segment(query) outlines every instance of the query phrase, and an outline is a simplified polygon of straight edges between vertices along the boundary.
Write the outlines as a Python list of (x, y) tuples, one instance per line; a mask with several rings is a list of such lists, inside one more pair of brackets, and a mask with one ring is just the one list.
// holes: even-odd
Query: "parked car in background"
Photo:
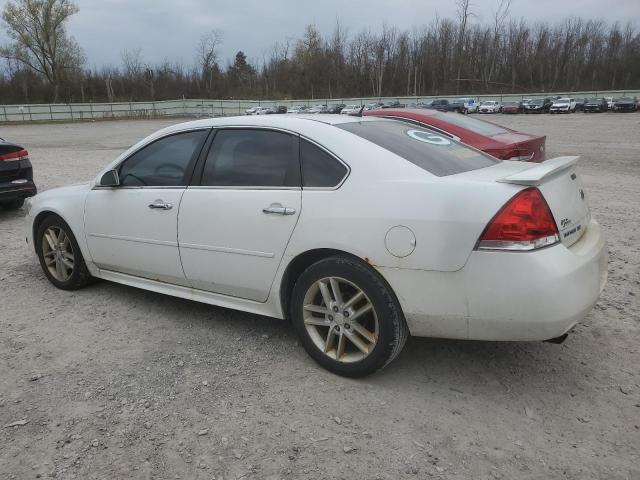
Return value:
[[(559, 157), (540, 165), (500, 161), (430, 129), (386, 119), (325, 115), (314, 119), (274, 115), (269, 116), (215, 118), (174, 125), (150, 135), (109, 163), (91, 182), (48, 190), (34, 197), (26, 211), (26, 238), (48, 281), (60, 290), (79, 290), (98, 278), (159, 293), (290, 321), (279, 329), (293, 328), (308, 354), (323, 367), (339, 375), (358, 377), (375, 373), (400, 354), (409, 335), (496, 341), (560, 341), (595, 305), (607, 279), (607, 254), (603, 230), (592, 217), (576, 165), (578, 157)], [(253, 322), (234, 325), (234, 331), (254, 329)], [(103, 304), (113, 303), (113, 290), (106, 288)], [(79, 296), (61, 293), (65, 302), (71, 304)], [(450, 113), (459, 120), (470, 117)], [(91, 295), (100, 296), (100, 286)]]
[(288, 109), (287, 113), (294, 114), (306, 113), (310, 109), (306, 106), (304, 105), (298, 105), (292, 107)]
[(286, 106), (279, 105), (281, 106), (276, 106), (272, 107), (268, 113), (273, 114), (286, 114), (288, 111)]
[(575, 101), (575, 111), (583, 111), (584, 107), (585, 104), (588, 99), (586, 98), (576, 98)]
[(608, 104), (605, 98), (590, 98), (586, 100), (583, 109), (583, 113), (595, 113), (606, 112), (608, 109)]
[(613, 109), (614, 101), (613, 97), (604, 97), (607, 102), (608, 108), (608, 110), (612, 110)]
[(462, 98), (457, 100), (463, 104), (466, 111), (466, 113), (476, 113), (478, 109), (478, 102), (477, 102), (472, 98)]
[(502, 113), (505, 114), (517, 114), (522, 112), (523, 108), (523, 107), (521, 102), (506, 102), (502, 104)]
[(485, 101), (480, 104), (478, 111), (480, 113), (499, 113), (501, 110), (501, 106), (500, 102), (496, 101)]
[(253, 106), (255, 107), (251, 107), (245, 110), (245, 114), (248, 115), (254, 115), (256, 111), (257, 108), (260, 108), (257, 106)]
[(576, 105), (575, 99), (566, 97), (565, 97), (554, 100), (549, 110), (549, 113), (572, 113), (575, 111)]
[(388, 108), (404, 108), (405, 106), (406, 105), (402, 104), (397, 100), (393, 100), (393, 101), (384, 102), (381, 108), (385, 109)]
[(333, 105), (329, 106), (325, 112), (320, 112), (322, 113), (337, 114), (341, 113), (342, 109), (347, 105), (343, 104), (335, 104), (337, 105)]
[(328, 106), (323, 104), (312, 106), (306, 113), (312, 114), (316, 114), (325, 113), (328, 111)]
[(613, 105), (613, 112), (633, 112), (637, 111), (637, 99), (633, 97), (623, 97), (618, 99)]
[(450, 104), (449, 100), (445, 99), (437, 99), (435, 100), (430, 101), (432, 102), (426, 104), (425, 108), (430, 109), (432, 109), (442, 111), (449, 111), (450, 105)]
[(379, 110), (365, 113), (366, 116), (378, 116), (393, 119), (420, 126), (464, 143), (495, 157), (506, 160), (540, 162), (544, 161), (546, 157), (546, 137), (522, 133), (475, 118), (452, 112), (442, 112), (426, 109), (391, 109), (389, 110)]
[(21, 208), (26, 198), (34, 196), (37, 192), (36, 186), (33, 180), (33, 169), (28, 155), (28, 151), (21, 146), (4, 140), (0, 137), (0, 207), (8, 210)]
[(534, 99), (529, 101), (524, 107), (524, 113), (548, 113), (553, 103), (553, 100), (549, 98), (545, 98), (543, 99)]
[(457, 99), (450, 102), (446, 111), (449, 111), (459, 113), (467, 114), (468, 112), (467, 105), (464, 99)]
[(260, 107), (256, 107), (254, 112), (253, 115), (266, 115), (272, 113), (273, 113), (273, 107), (271, 106), (258, 106)]
[(365, 111), (379, 109), (380, 107), (381, 109), (384, 104), (380, 102), (374, 102), (365, 105)]
[(360, 110), (362, 109), (362, 105), (353, 104), (351, 105), (347, 105), (342, 109), (340, 113), (344, 115), (355, 115), (359, 114)]

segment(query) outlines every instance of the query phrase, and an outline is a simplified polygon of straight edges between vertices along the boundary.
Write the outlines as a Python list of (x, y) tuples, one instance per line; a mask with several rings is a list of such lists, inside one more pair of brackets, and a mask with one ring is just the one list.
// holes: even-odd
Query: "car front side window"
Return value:
[(139, 150), (126, 159), (121, 165), (118, 172), (121, 186), (138, 187), (172, 187), (188, 185), (192, 168), (207, 136), (209, 130), (197, 130), (174, 134), (155, 141)]
[(298, 137), (284, 132), (268, 130), (248, 129), (224, 129), (217, 132), (205, 163), (201, 182), (201, 186), (236, 187), (270, 187), (275, 188), (300, 187), (300, 173)]

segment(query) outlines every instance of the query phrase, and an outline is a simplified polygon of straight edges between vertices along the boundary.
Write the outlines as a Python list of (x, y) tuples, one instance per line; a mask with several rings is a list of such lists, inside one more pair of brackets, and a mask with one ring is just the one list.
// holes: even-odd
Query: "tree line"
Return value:
[(497, 0), (491, 22), (474, 22), (476, 15), (469, 0), (457, 0), (457, 15), (453, 18), (435, 18), (424, 26), (404, 31), (388, 24), (351, 33), (338, 21), (330, 34), (323, 34), (313, 25), (307, 26), (302, 36), (277, 43), (259, 58), (251, 60), (241, 51), (225, 66), (218, 52), (223, 41), (223, 32), (213, 31), (203, 36), (193, 50), (192, 65), (167, 61), (157, 64), (147, 63), (139, 47), (122, 52), (120, 65), (87, 69), (83, 50), (66, 30), (67, 20), (79, 10), (72, 0), (11, 0), (3, 8), (2, 19), (10, 41), (0, 48), (5, 67), (0, 74), (0, 104), (16, 103), (146, 101), (184, 98), (237, 99), (266, 99), (376, 97), (514, 93), (595, 90), (640, 89), (640, 34), (633, 23), (623, 24), (569, 17), (556, 23), (527, 21), (510, 17), (510, 0)]

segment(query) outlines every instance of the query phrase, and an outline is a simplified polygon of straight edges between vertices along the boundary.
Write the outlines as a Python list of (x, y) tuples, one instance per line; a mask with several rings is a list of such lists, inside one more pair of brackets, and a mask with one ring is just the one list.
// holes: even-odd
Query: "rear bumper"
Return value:
[(12, 181), (0, 183), (0, 202), (17, 200), (34, 196), (37, 192), (37, 189), (33, 181), (25, 179), (17, 179)]
[(395, 291), (403, 309), (412, 335), (421, 336), (498, 341), (524, 341), (545, 340), (558, 337), (567, 332), (589, 312), (597, 301), (607, 279), (607, 260), (606, 245), (599, 225), (593, 220), (581, 239), (569, 248), (559, 245), (533, 252), (473, 252), (465, 266), (458, 272), (433, 272), (414, 270), (379, 268)]
[(17, 161), (4, 161), (0, 162), (0, 201), (10, 201), (33, 196), (38, 192), (33, 181), (33, 171), (31, 163), (29, 159), (22, 159)]

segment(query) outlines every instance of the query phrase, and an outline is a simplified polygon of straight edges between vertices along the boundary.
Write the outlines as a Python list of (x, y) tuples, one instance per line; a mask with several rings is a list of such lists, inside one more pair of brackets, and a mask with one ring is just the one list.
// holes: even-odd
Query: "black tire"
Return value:
[(8, 202), (4, 202), (0, 203), (0, 207), (1, 207), (6, 210), (15, 210), (21, 208), (24, 204), (25, 199), (21, 198), (22, 199), (16, 199)]
[[(345, 256), (333, 256), (317, 262), (307, 268), (297, 280), (294, 286), (289, 309), (293, 325), (305, 349), (314, 360), (329, 371), (345, 377), (362, 377), (376, 372), (394, 360), (404, 347), (409, 334), (402, 310), (395, 296), (384, 279), (367, 264), (357, 259)], [(350, 282), (359, 288), (370, 300), (378, 320), (378, 339), (372, 350), (361, 360), (354, 362), (342, 362), (331, 358), (317, 347), (306, 328), (304, 322), (303, 311), (304, 299), (307, 292), (317, 281), (329, 277), (339, 277)]]
[[(90, 274), (87, 268), (81, 251), (70, 227), (63, 219), (56, 215), (50, 215), (44, 219), (37, 229), (34, 240), (36, 251), (43, 271), (48, 280), (55, 286), (60, 289), (67, 290), (77, 290), (95, 282), (95, 279)], [(72, 273), (66, 281), (61, 281), (55, 278), (45, 263), (43, 247), (44, 233), (51, 227), (56, 227), (64, 232), (69, 239), (73, 251), (74, 259)]]

